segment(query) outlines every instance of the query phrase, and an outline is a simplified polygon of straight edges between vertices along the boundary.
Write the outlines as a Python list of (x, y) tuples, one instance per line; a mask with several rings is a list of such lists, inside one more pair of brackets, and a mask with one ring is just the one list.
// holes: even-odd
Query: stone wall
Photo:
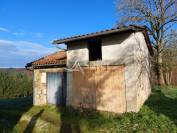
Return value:
[(41, 78), (42, 74), (40, 70), (36, 69), (35, 71), (34, 69), (34, 76), (33, 87), (34, 91), (33, 89), (34, 94), (32, 95), (34, 95), (33, 98), (34, 98), (33, 100), (33, 104), (36, 105), (45, 105), (47, 103), (46, 98), (46, 83), (41, 83)]
[(33, 105), (46, 105), (47, 103), (47, 72), (62, 72), (65, 70), (62, 68), (48, 68), (46, 69), (34, 69), (34, 73), (33, 86)]

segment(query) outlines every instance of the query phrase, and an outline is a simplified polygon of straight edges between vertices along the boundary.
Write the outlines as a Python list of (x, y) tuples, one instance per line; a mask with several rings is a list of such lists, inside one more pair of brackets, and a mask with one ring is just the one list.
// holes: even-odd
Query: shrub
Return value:
[(32, 78), (29, 77), (25, 74), (18, 72), (13, 72), (3, 71), (1, 72), (0, 73), (0, 98), (15, 98), (31, 96), (32, 94)]

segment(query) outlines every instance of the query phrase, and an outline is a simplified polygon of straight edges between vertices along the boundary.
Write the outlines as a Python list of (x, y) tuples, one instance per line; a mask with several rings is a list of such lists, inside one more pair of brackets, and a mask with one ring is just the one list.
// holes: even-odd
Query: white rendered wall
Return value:
[(150, 61), (149, 63), (150, 56), (145, 40), (143, 39), (144, 37), (142, 33), (140, 32), (139, 32), (135, 34), (135, 39), (137, 42), (137, 46), (135, 50), (135, 59), (137, 67), (135, 68), (137, 69), (136, 72), (137, 72), (136, 74), (138, 78), (138, 83), (136, 84), (138, 89), (137, 93), (137, 108), (139, 109), (147, 99), (149, 96), (151, 92), (150, 77)]
[(88, 62), (89, 60), (89, 55), (86, 41), (81, 41), (79, 42), (75, 42), (71, 44), (68, 46), (67, 57), (67, 66), (68, 66), (76, 61), (81, 62)]

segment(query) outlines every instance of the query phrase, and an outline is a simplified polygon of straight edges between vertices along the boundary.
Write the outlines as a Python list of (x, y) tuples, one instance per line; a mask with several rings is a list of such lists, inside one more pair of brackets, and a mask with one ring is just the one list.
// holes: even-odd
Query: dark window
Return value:
[(94, 61), (103, 59), (102, 58), (102, 49), (101, 40), (91, 40), (89, 41), (88, 42), (89, 56), (89, 61)]

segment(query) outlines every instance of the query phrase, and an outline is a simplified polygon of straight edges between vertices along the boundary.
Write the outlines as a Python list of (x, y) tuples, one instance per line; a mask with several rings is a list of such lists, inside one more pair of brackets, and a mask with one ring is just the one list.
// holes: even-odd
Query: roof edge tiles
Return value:
[(46, 56), (32, 62), (26, 64), (26, 68), (36, 68), (44, 66), (65, 66), (66, 64), (66, 57), (67, 59), (66, 54), (66, 52), (64, 51), (60, 51), (56, 52), (52, 54)]

